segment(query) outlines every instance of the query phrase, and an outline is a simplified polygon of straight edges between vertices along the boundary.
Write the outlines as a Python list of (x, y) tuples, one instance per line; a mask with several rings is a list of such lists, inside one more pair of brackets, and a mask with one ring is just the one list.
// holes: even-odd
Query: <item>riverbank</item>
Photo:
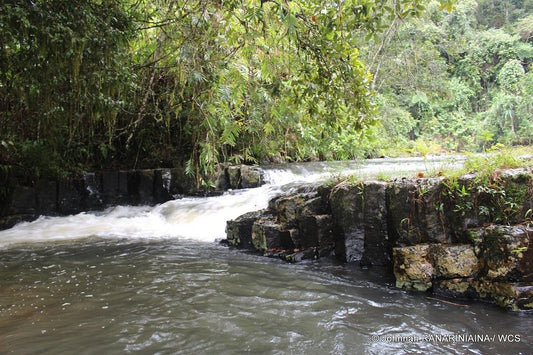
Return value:
[[(58, 186), (71, 186), (57, 181), (18, 187), (22, 194), (13, 193), (10, 206), (21, 207), (26, 200), (29, 213), (15, 215), (34, 219), (41, 206), (49, 206), (50, 211), (71, 202), (73, 207), (84, 212), (93, 209), (100, 212), (84, 213), (63, 219), (44, 217), (38, 221), (4, 232), (6, 245), (31, 240), (45, 241), (102, 236), (198, 238), (207, 242), (227, 236), (230, 245), (293, 262), (326, 257), (334, 257), (346, 263), (355, 263), (365, 267), (380, 266), (396, 277), (398, 288), (429, 291), (443, 297), (487, 300), (512, 309), (531, 309), (531, 279), (529, 246), (531, 231), (528, 224), (531, 220), (531, 168), (501, 169), (492, 166), (502, 158), (498, 156), (485, 156), (479, 161), (467, 161), (468, 170), (476, 173), (450, 175), (442, 172), (445, 166), (457, 166), (457, 161), (440, 158), (437, 166), (432, 166), (431, 159), (381, 159), (364, 162), (311, 163), (269, 167), (265, 170), (245, 166), (225, 167), (217, 180), (216, 196), (208, 198), (181, 198), (177, 193), (184, 190), (183, 170), (166, 169), (90, 173), (79, 180), (72, 199), (60, 198), (68, 195)], [(259, 188), (222, 193), (226, 190), (258, 186), (265, 181), (269, 183)], [(158, 204), (154, 207), (133, 208), (121, 205)], [(387, 179), (385, 175), (419, 177)], [(174, 200), (160, 204), (158, 198)], [(354, 173), (361, 178), (346, 176)]]
[(386, 267), (395, 274), (397, 288), (429, 292), (440, 297), (488, 301), (512, 310), (533, 310), (533, 249), (529, 247), (533, 236), (531, 223), (533, 203), (533, 173), (531, 168), (493, 170), (490, 174), (468, 174), (456, 177), (406, 178), (387, 181), (344, 181), (333, 184), (306, 185), (272, 199), (266, 209), (248, 213), (227, 223), (227, 242), (232, 246), (292, 262), (325, 257), (334, 257), (345, 262), (355, 262), (365, 267), (377, 265)]

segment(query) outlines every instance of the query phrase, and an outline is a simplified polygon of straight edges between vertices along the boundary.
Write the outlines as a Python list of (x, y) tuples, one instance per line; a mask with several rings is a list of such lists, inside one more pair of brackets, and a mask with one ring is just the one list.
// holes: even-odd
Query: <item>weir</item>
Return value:
[[(258, 188), (227, 191), (223, 195), (204, 198), (186, 197), (151, 206), (116, 206), (100, 211), (85, 212), (61, 217), (44, 216), (0, 232), (1, 301), (0, 308), (0, 352), (36, 353), (46, 349), (67, 353), (76, 347), (105, 352), (239, 353), (244, 351), (278, 353), (373, 353), (402, 351), (410, 338), (419, 340), (408, 344), (411, 350), (422, 353), (443, 352), (454, 354), (496, 352), (525, 352), (533, 341), (531, 316), (519, 317), (487, 305), (465, 302), (461, 307), (397, 289), (393, 275), (377, 268), (360, 269), (358, 262), (339, 263), (331, 258), (314, 259), (310, 262), (289, 265), (279, 261), (225, 247), (212, 241), (225, 237), (226, 222), (248, 212), (264, 209), (274, 199), (302, 190), (302, 186), (321, 185), (324, 179), (339, 178), (342, 170), (320, 162), (286, 167), (275, 166), (265, 169), (266, 184)], [(425, 173), (453, 163), (445, 160), (435, 163), (417, 159), (410, 174)], [(377, 168), (356, 162), (349, 168), (342, 162), (342, 169), (363, 176)], [(406, 167), (407, 160), (390, 169), (392, 161), (378, 161), (389, 175)], [(484, 341), (471, 343), (462, 334)]]
[[(274, 197), (304, 184), (312, 183), (317, 184), (324, 181), (354, 174), (363, 177), (382, 173), (392, 177), (419, 172), (433, 172), (456, 166), (462, 162), (463, 157), (436, 157), (434, 158), (376, 159), (363, 162), (352, 161), (340, 162), (316, 162), (263, 167), (265, 184), (259, 187), (246, 189), (231, 189), (219, 196), (203, 197), (183, 197), (172, 200), (171, 195), (186, 190), (182, 183), (172, 181), (182, 176), (180, 171), (169, 170), (160, 170), (155, 173), (149, 171), (121, 172), (105, 172), (113, 178), (104, 179), (91, 172), (84, 176), (86, 194), (82, 204), (81, 197), (76, 197), (70, 203), (80, 202), (81, 206), (75, 206), (72, 210), (82, 212), (65, 216), (52, 216), (44, 212), (36, 221), (21, 223), (14, 228), (0, 231), (0, 246), (18, 243), (27, 243), (74, 239), (96, 236), (103, 238), (186, 238), (210, 242), (225, 238), (226, 222), (248, 212), (266, 208), (269, 200)], [(154, 198), (159, 190), (167, 192), (166, 201), (155, 206), (149, 206), (158, 200)], [(133, 194), (127, 194), (128, 174), (130, 183), (136, 186)], [(138, 206), (119, 205), (124, 201), (133, 200)], [(91, 200), (92, 208), (82, 211)], [(154, 184), (154, 176), (159, 180), (162, 184)], [(97, 210), (106, 205), (113, 205), (106, 209)], [(139, 187), (146, 184), (149, 188), (144, 189)], [(115, 196), (118, 203), (112, 203)], [(118, 194), (110, 194), (116, 190)], [(100, 181), (112, 181), (107, 183)]]
[(329, 257), (334, 257), (344, 262), (356, 262), (365, 267), (382, 266), (393, 268), (397, 287), (410, 290), (429, 291), (437, 295), (454, 299), (473, 299), (493, 302), (505, 308), (533, 310), (533, 249), (529, 247), (533, 241), (533, 228), (530, 217), (533, 206), (533, 173), (530, 167), (493, 172), (490, 176), (470, 174), (459, 177), (405, 178), (388, 181), (359, 181), (347, 180), (331, 184), (301, 186), (270, 200), (267, 209), (245, 214), (227, 223), (228, 244), (291, 262)]

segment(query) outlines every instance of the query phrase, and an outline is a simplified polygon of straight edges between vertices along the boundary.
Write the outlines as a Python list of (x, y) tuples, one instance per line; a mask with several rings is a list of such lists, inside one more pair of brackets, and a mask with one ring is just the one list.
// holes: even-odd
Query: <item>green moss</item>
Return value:
[(267, 250), (267, 245), (266, 236), (264, 230), (260, 224), (256, 222), (254, 224), (252, 228), (252, 244), (256, 250), (263, 252)]
[(467, 230), (465, 233), (468, 239), (469, 240), (470, 240), (472, 244), (477, 246), (478, 245), (482, 242), (483, 238), (483, 231), (478, 229), (473, 229), (471, 230)]
[(461, 294), (465, 293), (468, 289), (470, 284), (466, 281), (460, 280), (462, 281), (457, 282), (453, 282), (451, 279), (450, 282), (442, 283), (441, 286), (442, 286), (449, 290), (454, 291)]

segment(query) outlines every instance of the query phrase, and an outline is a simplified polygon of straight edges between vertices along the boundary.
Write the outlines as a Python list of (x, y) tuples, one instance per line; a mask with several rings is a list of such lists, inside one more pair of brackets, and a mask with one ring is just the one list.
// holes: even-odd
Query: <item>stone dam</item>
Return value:
[(530, 168), (497, 171), (486, 177), (472, 174), (454, 178), (439, 177), (385, 181), (345, 181), (333, 183), (303, 185), (270, 200), (267, 209), (247, 213), (227, 223), (227, 243), (234, 247), (293, 262), (331, 257), (347, 262), (357, 262), (363, 267), (381, 267), (386, 272), (394, 272), (396, 286), (403, 289), (427, 292), (437, 297), (456, 301), (471, 300), (486, 301), (511, 310), (533, 310), (533, 250), (530, 246), (533, 235), (532, 210), (533, 206), (533, 174)]

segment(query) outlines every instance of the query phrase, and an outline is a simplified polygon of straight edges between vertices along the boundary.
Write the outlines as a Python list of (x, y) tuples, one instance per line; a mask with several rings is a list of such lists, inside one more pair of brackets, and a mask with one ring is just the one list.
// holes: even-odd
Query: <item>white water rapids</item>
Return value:
[[(287, 264), (278, 260), (241, 252), (213, 243), (214, 238), (225, 238), (225, 222), (246, 212), (265, 207), (270, 198), (302, 183), (316, 182), (352, 173), (362, 178), (381, 172), (393, 177), (429, 174), (451, 164), (448, 160), (432, 161), (420, 159), (382, 159), (368, 162), (310, 163), (266, 168), (267, 185), (255, 189), (230, 191), (219, 197), (178, 199), (156, 206), (117, 206), (104, 211), (61, 217), (42, 217), (32, 223), (22, 223), (0, 234), (0, 354), (71, 354), (77, 352), (111, 354), (135, 353), (148, 354), (410, 354), (531, 354), (533, 318), (526, 314), (513, 314), (480, 302), (461, 307), (394, 288), (393, 276), (378, 269), (362, 269), (355, 263), (340, 264), (326, 258), (309, 263)], [(434, 341), (432, 337), (450, 338), (467, 335), (510, 339), (510, 341)]]
[(462, 157), (436, 157), (432, 158), (373, 159), (362, 162), (349, 161), (341, 162), (316, 162), (265, 167), (266, 184), (259, 188), (229, 191), (221, 196), (200, 198), (194, 197), (172, 200), (156, 206), (116, 206), (100, 212), (88, 212), (62, 217), (53, 217), (43, 216), (32, 222), (21, 223), (8, 230), (0, 231), (0, 249), (14, 244), (63, 241), (89, 238), (150, 239), (183, 238), (206, 242), (211, 242), (225, 237), (226, 222), (248, 212), (265, 208), (271, 198), (301, 183), (313, 183), (354, 174), (359, 177), (374, 177), (380, 173), (388, 177), (413, 176), (418, 172), (429, 174), (453, 167), (462, 162)]

